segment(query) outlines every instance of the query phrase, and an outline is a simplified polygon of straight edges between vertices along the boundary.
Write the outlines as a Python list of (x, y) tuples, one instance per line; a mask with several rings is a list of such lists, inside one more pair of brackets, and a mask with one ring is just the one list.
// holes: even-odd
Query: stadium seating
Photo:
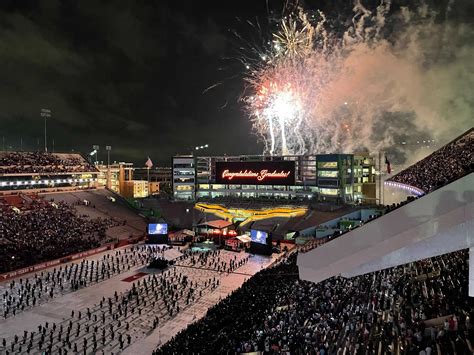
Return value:
[(17, 174), (40, 173), (66, 173), (89, 172), (96, 172), (97, 170), (94, 166), (89, 163), (79, 154), (50, 153), (40, 152), (0, 152), (0, 174)]
[[(106, 230), (119, 222), (111, 218), (99, 218), (91, 219), (78, 215), (73, 207), (63, 202), (56, 203), (37, 198), (26, 197), (18, 199), (11, 196), (0, 200), (0, 218), (2, 225), (2, 234), (3, 246), (0, 250), (0, 273), (13, 270), (44, 261), (56, 259), (73, 253), (90, 249), (98, 246), (106, 241)], [(8, 200), (15, 202), (17, 206), (8, 204)]]
[(206, 317), (190, 326), (162, 347), (156, 350), (154, 354), (177, 353), (214, 353), (264, 351), (268, 353), (317, 354), (336, 354), (395, 353), (418, 354), (422, 351), (426, 353), (449, 353), (468, 354), (474, 339), (474, 331), (470, 322), (474, 309), (474, 303), (465, 290), (468, 282), (467, 254), (466, 250), (350, 279), (335, 277), (317, 284), (298, 280), (295, 253), (273, 268), (261, 271), (230, 296), (208, 311)]
[(388, 179), (387, 181), (406, 185), (420, 189), (426, 193), (428, 193), (445, 185), (467, 174), (471, 173), (474, 169), (474, 128), (470, 130), (425, 158), (406, 169)]

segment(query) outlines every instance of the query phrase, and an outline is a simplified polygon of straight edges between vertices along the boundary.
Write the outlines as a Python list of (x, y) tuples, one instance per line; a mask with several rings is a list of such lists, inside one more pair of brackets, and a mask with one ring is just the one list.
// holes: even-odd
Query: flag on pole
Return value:
[(147, 168), (151, 168), (153, 165), (152, 161), (151, 160), (149, 156), (145, 164)]
[(385, 156), (385, 162), (387, 170), (387, 173), (390, 174), (391, 174), (391, 165), (386, 155)]

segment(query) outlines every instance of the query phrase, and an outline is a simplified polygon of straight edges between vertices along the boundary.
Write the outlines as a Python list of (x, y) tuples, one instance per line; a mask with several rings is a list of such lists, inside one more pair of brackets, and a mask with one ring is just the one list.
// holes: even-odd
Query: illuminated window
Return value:
[(180, 186), (176, 186), (176, 190), (179, 191), (191, 191), (193, 190), (193, 186), (189, 185), (178, 185)]
[(320, 193), (324, 195), (334, 195), (332, 196), (338, 195), (338, 189), (322, 188), (320, 188)]
[(174, 173), (175, 176), (194, 176), (194, 172), (192, 171), (185, 171), (175, 170)]
[(335, 171), (321, 170), (319, 171), (318, 172), (318, 176), (321, 177), (328, 177), (337, 178), (339, 174), (337, 170)]
[(242, 189), (245, 190), (255, 190), (256, 188), (256, 186), (254, 185), (242, 185)]
[(338, 164), (337, 162), (318, 162), (318, 168), (337, 168)]
[(209, 188), (214, 189), (225, 189), (225, 185), (219, 184), (213, 184), (209, 186), (211, 187)]

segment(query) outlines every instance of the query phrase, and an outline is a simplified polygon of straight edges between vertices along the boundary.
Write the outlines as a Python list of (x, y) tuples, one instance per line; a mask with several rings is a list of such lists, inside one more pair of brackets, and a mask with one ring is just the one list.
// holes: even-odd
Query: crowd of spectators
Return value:
[(441, 148), (422, 160), (418, 162), (387, 180), (388, 181), (396, 182), (411, 186), (420, 189), (426, 193), (428, 193), (453, 181), (473, 171), (474, 169), (474, 131), (472, 128), (462, 136)]
[(468, 254), (465, 250), (349, 279), (335, 277), (317, 284), (299, 280), (295, 252), (276, 267), (263, 270), (250, 279), (228, 297), (209, 310), (206, 316), (177, 335), (162, 347), (155, 350), (155, 354), (182, 353), (237, 353), (261, 351), (265, 354), (356, 354), (377, 353), (428, 354), (471, 353), (474, 333), (470, 320), (474, 311), (474, 301), (468, 297)]
[(30, 202), (27, 206), (23, 206), (21, 210), (4, 205), (0, 206), (0, 215), (2, 248), (0, 248), (0, 273), (6, 272), (38, 263), (63, 257), (78, 252), (95, 248), (106, 242), (106, 230), (120, 223), (110, 218), (98, 218), (92, 219), (79, 215), (73, 207), (65, 203), (56, 203), (38, 199)]
[(31, 173), (64, 173), (87, 172), (97, 171), (95, 170), (97, 169), (78, 154), (63, 154), (40, 152), (0, 152), (0, 174)]

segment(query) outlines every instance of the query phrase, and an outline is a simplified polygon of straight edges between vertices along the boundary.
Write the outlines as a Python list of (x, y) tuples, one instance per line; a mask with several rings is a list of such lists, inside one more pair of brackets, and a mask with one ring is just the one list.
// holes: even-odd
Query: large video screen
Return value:
[(295, 161), (270, 161), (268, 162), (216, 162), (216, 183), (221, 184), (237, 184), (260, 185), (295, 185)]
[(151, 235), (164, 235), (168, 234), (168, 225), (165, 223), (155, 223), (151, 224), (148, 224), (148, 234)]
[(251, 236), (251, 241), (254, 242), (266, 245), (267, 243), (267, 241), (268, 233), (261, 231), (252, 229), (251, 231), (250, 238)]

